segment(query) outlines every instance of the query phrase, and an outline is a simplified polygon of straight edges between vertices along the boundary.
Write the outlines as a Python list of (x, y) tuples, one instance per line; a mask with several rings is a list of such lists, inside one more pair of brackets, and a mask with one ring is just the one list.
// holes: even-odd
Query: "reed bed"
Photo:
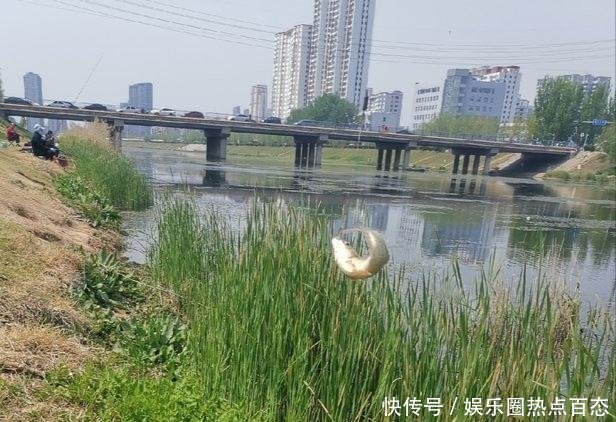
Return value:
[[(473, 291), (465, 291), (456, 265), (449, 275), (407, 274), (402, 270), (394, 274), (383, 273), (368, 282), (348, 281), (336, 268), (330, 253), (331, 226), (317, 210), (285, 209), (276, 205), (255, 206), (240, 234), (234, 233), (214, 211), (202, 216), (191, 202), (176, 200), (168, 203), (160, 216), (158, 235), (150, 256), (153, 276), (176, 294), (188, 327), (187, 366), (202, 379), (205, 396), (223, 398), (248, 410), (256, 418), (267, 420), (312, 421), (324, 420), (343, 421), (383, 420), (384, 397), (427, 399), (440, 398), (444, 406), (441, 419), (450, 420), (464, 415), (464, 399), (508, 397), (543, 398), (547, 407), (556, 398), (582, 397), (609, 398), (611, 408), (616, 390), (614, 326), (608, 315), (596, 309), (590, 310), (582, 327), (580, 300), (542, 280), (531, 283), (523, 274), (515, 288), (502, 287), (497, 271), (487, 271), (476, 282)], [(458, 403), (451, 415), (451, 404)]]
[(103, 142), (95, 136), (89, 137), (81, 137), (81, 132), (73, 134), (69, 133), (61, 138), (61, 149), (71, 158), (75, 165), (74, 170), (77, 175), (86, 180), (99, 192), (109, 199), (116, 208), (126, 210), (143, 210), (152, 204), (152, 191), (145, 177), (137, 171), (132, 162), (127, 158), (111, 149)]

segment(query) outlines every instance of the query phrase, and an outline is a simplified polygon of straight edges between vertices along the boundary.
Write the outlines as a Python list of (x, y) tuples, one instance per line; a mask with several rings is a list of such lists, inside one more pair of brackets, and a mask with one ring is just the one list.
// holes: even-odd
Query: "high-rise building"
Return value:
[(312, 29), (311, 25), (302, 24), (285, 31), (276, 34), (274, 52), (274, 63), (271, 104), (272, 108), (272, 115), (284, 119), (288, 117), (292, 110), (305, 107), (307, 103), (307, 84), (308, 78), (310, 46)]
[[(43, 105), (42, 82), (42, 78), (37, 73), (28, 72), (23, 76), (24, 84), (24, 98), (29, 100), (39, 105)], [(43, 125), (43, 119), (37, 118), (27, 118), (27, 127), (29, 131), (34, 131), (34, 126), (38, 124)]]
[[(142, 109), (147, 112), (151, 111), (153, 108), (153, 84), (148, 82), (146, 83), (138, 83), (129, 86), (129, 92), (128, 105), (135, 108)], [(130, 136), (139, 137), (146, 137), (151, 135), (151, 128), (139, 126), (126, 126), (126, 134)]]
[(234, 106), (232, 110), (232, 114), (233, 116), (237, 116), (237, 115), (241, 114), (241, 106), (237, 105), (239, 106)]
[(334, 94), (361, 108), (367, 86), (370, 50), (375, 6), (375, 0), (315, 0), (314, 7), (314, 18), (311, 39), (307, 93), (307, 101), (311, 102), (325, 94)]
[(517, 105), (520, 98), (519, 93), (522, 74), (521, 75), (519, 66), (485, 66), (469, 70), (478, 80), (490, 82), (503, 82), (505, 85), (505, 92), (500, 123), (505, 124), (513, 122)]
[(423, 124), (427, 123), (436, 118), (440, 114), (442, 103), (442, 87), (439, 85), (424, 85), (416, 83), (413, 91), (412, 114), (412, 118), (411, 129), (416, 130), (420, 129)]
[(502, 111), (505, 98), (506, 84), (503, 80), (486, 81), (479, 79), (467, 69), (450, 69), (447, 74), (442, 93), (442, 113), (456, 115), (460, 115), (484, 117), (492, 117), (501, 119), (503, 115)]
[(250, 114), (254, 120), (259, 121), (263, 120), (265, 118), (268, 111), (267, 106), (267, 85), (254, 85), (251, 90), (250, 109)]
[(128, 105), (134, 107), (139, 108), (149, 112), (153, 109), (153, 87), (152, 83), (138, 83), (129, 86), (129, 94)]
[(400, 125), (400, 120), (402, 107), (403, 93), (400, 91), (395, 91), (391, 92), (383, 92), (370, 95), (368, 105), (367, 113), (369, 125), (369, 129), (373, 131), (397, 131)]
[(527, 120), (533, 114), (534, 108), (532, 104), (528, 100), (524, 99), (520, 99), (516, 107), (514, 121), (520, 121)]
[(584, 96), (586, 96), (593, 92), (598, 85), (605, 85), (609, 93), (611, 84), (611, 78), (603, 76), (596, 76), (589, 74), (570, 74), (568, 75), (560, 75), (555, 77), (553, 76), (547, 75), (543, 78), (538, 80), (537, 85), (537, 90), (540, 90), (548, 79), (552, 79), (557, 78), (567, 80), (575, 83), (581, 86), (583, 90)]

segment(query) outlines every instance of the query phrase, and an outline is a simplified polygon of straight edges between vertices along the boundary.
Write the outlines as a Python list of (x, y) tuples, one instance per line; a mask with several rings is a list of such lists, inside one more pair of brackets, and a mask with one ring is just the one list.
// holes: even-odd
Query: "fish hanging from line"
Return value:
[[(378, 272), (389, 260), (389, 253), (385, 242), (381, 234), (376, 231), (371, 229), (358, 228), (342, 230), (331, 240), (335, 262), (343, 273), (350, 278), (356, 280), (369, 278)], [(354, 231), (362, 233), (368, 248), (368, 254), (360, 257), (349, 243), (340, 237), (344, 233)]]

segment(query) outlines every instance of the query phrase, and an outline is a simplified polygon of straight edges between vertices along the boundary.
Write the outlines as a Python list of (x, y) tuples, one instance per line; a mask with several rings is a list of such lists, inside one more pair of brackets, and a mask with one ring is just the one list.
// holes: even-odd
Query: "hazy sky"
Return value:
[[(0, 66), (6, 95), (23, 96), (23, 74), (32, 70), (43, 77), (44, 98), (98, 102), (114, 104), (127, 100), (129, 84), (144, 81), (154, 82), (154, 106), (229, 113), (234, 105), (248, 106), (250, 86), (258, 83), (270, 86), (273, 55), (271, 48), (272, 33), (300, 23), (311, 23), (313, 0), (2, 0), (3, 16), (0, 33), (3, 44)], [(546, 74), (587, 73), (615, 77), (614, 42), (597, 42), (615, 39), (615, 0), (475, 0), (471, 1), (449, 0), (416, 1), (406, 0), (376, 0), (373, 54), (370, 67), (369, 85), (377, 91), (400, 89), (406, 97), (402, 123), (409, 124), (411, 91), (415, 82), (442, 83), (448, 68), (477, 65), (520, 64), (523, 75), (521, 92), (523, 97), (533, 100), (536, 80)], [(113, 18), (75, 10), (71, 5), (117, 16)], [(173, 28), (178, 32), (133, 22), (121, 21), (117, 17)], [(254, 45), (241, 45), (204, 37), (223, 38)], [(148, 5), (159, 10), (143, 8), (139, 5)], [(211, 21), (224, 22), (230, 25), (223, 26)], [(166, 14), (162, 10), (168, 10), (178, 15)], [(165, 4), (178, 6), (169, 10)]]

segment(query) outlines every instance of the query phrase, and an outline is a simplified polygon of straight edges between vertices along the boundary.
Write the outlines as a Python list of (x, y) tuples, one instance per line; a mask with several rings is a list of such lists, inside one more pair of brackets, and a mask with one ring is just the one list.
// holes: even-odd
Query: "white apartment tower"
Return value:
[(394, 132), (399, 129), (402, 106), (403, 94), (401, 91), (394, 91), (392, 92), (383, 92), (371, 95), (369, 98), (368, 109), (368, 118), (371, 131), (389, 131)]
[(485, 66), (469, 70), (471, 74), (481, 81), (492, 82), (505, 82), (505, 93), (500, 123), (503, 124), (511, 123), (514, 121), (517, 105), (520, 99), (519, 92), (521, 80), (520, 66)]
[(440, 113), (442, 105), (442, 87), (439, 85), (423, 85), (416, 82), (414, 89), (412, 107), (412, 124), (411, 129), (416, 130), (420, 129), (422, 125), (429, 122), (437, 117)]
[(307, 102), (307, 84), (309, 57), (312, 25), (297, 25), (287, 31), (276, 33), (275, 44), (271, 107), (273, 116), (286, 119), (292, 110), (306, 106)]
[(263, 120), (267, 115), (267, 85), (254, 85), (251, 90), (250, 110), (250, 114), (254, 120), (259, 121)]
[(314, 21), (312, 31), (309, 67), (307, 100), (310, 102), (325, 94), (335, 94), (361, 108), (367, 85), (370, 49), (375, 6), (375, 0), (315, 0), (314, 9)]

